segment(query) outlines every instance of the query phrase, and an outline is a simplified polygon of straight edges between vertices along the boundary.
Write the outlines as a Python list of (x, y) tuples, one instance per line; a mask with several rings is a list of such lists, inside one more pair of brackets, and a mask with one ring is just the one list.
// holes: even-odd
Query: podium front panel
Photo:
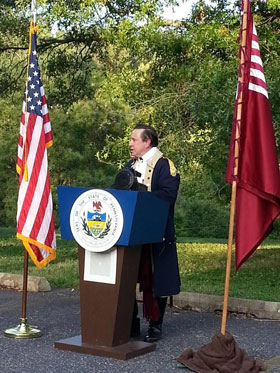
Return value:
[[(117, 199), (122, 209), (124, 218), (124, 223), (123, 230), (119, 239), (115, 245), (124, 246), (137, 245), (162, 241), (164, 235), (169, 207), (169, 203), (148, 192), (139, 192), (109, 189), (105, 189)], [(58, 186), (58, 198), (61, 234), (62, 239), (74, 239), (70, 227), (70, 213), (75, 200), (83, 193), (94, 188), (89, 188), (62, 186)]]

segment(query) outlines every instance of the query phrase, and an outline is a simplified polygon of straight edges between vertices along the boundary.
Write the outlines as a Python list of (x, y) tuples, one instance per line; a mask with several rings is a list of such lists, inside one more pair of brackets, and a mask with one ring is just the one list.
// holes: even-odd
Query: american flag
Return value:
[(52, 133), (43, 85), (40, 76), (40, 70), (38, 64), (36, 38), (37, 27), (31, 21), (30, 30), (30, 41), (29, 46), (26, 88), (24, 96), (21, 118), (19, 139), (18, 144), (18, 155), (16, 168), (19, 175), (19, 183), (17, 213), (17, 237), (22, 240), (25, 247), (36, 266), (40, 268), (44, 266), (56, 257), (56, 242), (54, 226), (53, 206), (48, 169), (47, 148), (52, 145)]

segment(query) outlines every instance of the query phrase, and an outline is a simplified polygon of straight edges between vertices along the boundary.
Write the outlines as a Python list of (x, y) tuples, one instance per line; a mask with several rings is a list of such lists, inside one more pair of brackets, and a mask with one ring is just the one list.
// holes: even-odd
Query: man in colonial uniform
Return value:
[[(175, 236), (174, 219), (174, 207), (177, 196), (180, 180), (173, 163), (167, 158), (165, 158), (158, 148), (158, 137), (154, 128), (141, 124), (135, 126), (132, 132), (129, 144), (130, 153), (132, 158), (127, 165), (127, 168), (134, 169), (137, 173), (138, 182), (146, 185), (148, 191), (169, 202), (169, 210), (163, 242), (143, 246), (139, 274), (140, 289), (143, 290), (143, 303), (144, 315), (149, 321), (149, 328), (145, 337), (145, 342), (154, 342), (161, 338), (163, 319), (168, 296), (174, 295), (180, 293), (180, 278), (178, 264)], [(133, 312), (132, 335), (136, 336), (140, 334), (140, 322), (137, 316), (137, 302)]]

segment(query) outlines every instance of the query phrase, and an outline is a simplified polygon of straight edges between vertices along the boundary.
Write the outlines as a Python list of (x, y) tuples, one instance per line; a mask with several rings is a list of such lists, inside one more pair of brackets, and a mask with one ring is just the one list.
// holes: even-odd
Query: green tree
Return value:
[[(191, 17), (179, 22), (172, 22), (161, 19), (161, 12), (164, 6), (177, 1), (147, 1), (141, 0), (121, 1), (78, 0), (70, 1), (38, 0), (39, 10), (38, 50), (43, 82), (45, 87), (54, 135), (54, 147), (49, 150), (50, 173), (54, 192), (56, 184), (77, 185), (108, 186), (112, 183), (116, 170), (124, 166), (129, 156), (127, 146), (131, 129), (136, 122), (141, 121), (151, 124), (157, 129), (161, 140), (161, 148), (175, 163), (180, 172), (182, 180), (177, 221), (182, 235), (192, 221), (200, 221), (203, 211), (207, 211), (209, 216), (219, 216), (219, 221), (223, 220), (224, 212), (229, 199), (230, 187), (226, 185), (224, 180), (237, 80), (238, 60), (238, 46), (236, 42), (240, 26), (240, 1), (232, 8), (232, 2), (223, 0), (213, 1), (211, 7), (200, 0), (194, 5)], [(3, 144), (0, 154), (0, 224), (11, 224), (15, 218), (17, 178), (14, 168), (22, 92), (26, 73), (26, 55), (28, 44), (28, 25), (30, 17), (30, 0), (4, 1), (0, 6), (0, 104), (2, 109), (0, 116), (0, 139)], [(252, 1), (273, 115), (277, 141), (280, 141), (279, 73), (280, 69), (279, 48), (279, 11), (277, 2)], [(204, 229), (195, 234), (207, 234)], [(215, 234), (223, 235), (223, 228)]]

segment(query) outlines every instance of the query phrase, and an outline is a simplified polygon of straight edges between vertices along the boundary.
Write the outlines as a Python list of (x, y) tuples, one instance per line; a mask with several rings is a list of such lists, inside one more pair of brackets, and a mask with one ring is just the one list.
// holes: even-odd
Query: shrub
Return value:
[(215, 200), (199, 200), (183, 199), (182, 197), (178, 199), (175, 215), (175, 223), (177, 236), (182, 237), (205, 237), (226, 238), (228, 237), (229, 215), (229, 207), (221, 205)]

